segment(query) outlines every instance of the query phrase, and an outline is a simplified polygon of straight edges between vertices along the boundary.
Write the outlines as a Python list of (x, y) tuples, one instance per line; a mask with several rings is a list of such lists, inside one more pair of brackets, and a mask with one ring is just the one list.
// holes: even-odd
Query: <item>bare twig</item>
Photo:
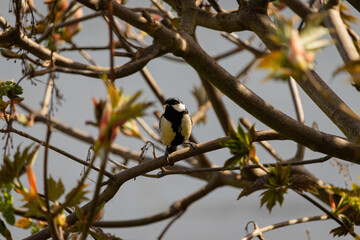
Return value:
[(227, 135), (231, 133), (229, 132), (235, 132), (236, 130), (235, 124), (233, 122), (223, 102), (222, 98), (222, 94), (202, 76), (200, 76), (201, 81), (203, 85), (207, 95), (213, 107), (219, 121), (226, 136)]
[(311, 221), (328, 220), (330, 217), (327, 215), (320, 215), (322, 216), (305, 217), (282, 222), (275, 224), (270, 225), (262, 228), (256, 229), (251, 233), (240, 239), (243, 240), (249, 240), (256, 237), (265, 232), (267, 232), (278, 228), (285, 227), (291, 225), (302, 223), (310, 222)]
[[(288, 82), (295, 109), (297, 120), (302, 123), (305, 124), (305, 120), (304, 113), (303, 109), (302, 104), (296, 82), (292, 77), (290, 77)], [(305, 146), (301, 145), (302, 144), (297, 144), (297, 149), (296, 153), (294, 157), (294, 160), (302, 160), (304, 156), (305, 150)]]
[(95, 18), (102, 15), (102, 12), (96, 12), (85, 16), (84, 16), (80, 18), (76, 18), (63, 22), (58, 23), (56, 24), (52, 24), (45, 30), (43, 34), (43, 35), (36, 41), (40, 43), (41, 42), (48, 37), (51, 33), (52, 32), (57, 29), (75, 24), (81, 22)]
[(184, 212), (191, 204), (197, 201), (205, 196), (221, 185), (219, 181), (218, 182), (216, 177), (213, 177), (207, 184), (195, 192), (188, 196), (172, 204), (169, 209), (161, 213), (150, 216), (143, 218), (133, 220), (117, 221), (103, 221), (95, 222), (93, 225), (97, 227), (112, 228), (116, 228), (134, 226), (140, 226), (149, 224), (167, 219), (171, 217), (176, 216), (180, 213)]
[[(65, 151), (50, 144), (48, 144), (48, 148), (64, 156), (92, 169), (93, 169), (97, 171), (101, 170), (97, 167), (83, 160), (78, 158), (71, 154)], [(13, 128), (11, 128), (7, 130), (0, 130), (0, 132), (4, 133), (7, 132), (12, 132), (18, 135), (29, 139), (43, 146), (47, 145), (46, 144), (45, 141), (40, 140), (22, 131), (17, 130)], [(110, 178), (112, 178), (114, 175), (108, 172), (105, 172), (105, 175)]]
[[(82, 130), (75, 128), (73, 128), (53, 118), (50, 120), (45, 116), (35, 111), (23, 104), (19, 104), (22, 108), (30, 114), (34, 118), (34, 122), (40, 122), (45, 124), (49, 121), (50, 121), (53, 127), (63, 133), (67, 135), (75, 138), (79, 140), (87, 143), (91, 145), (93, 145), (94, 144), (96, 139), (92, 136)], [(130, 159), (137, 160), (139, 156), (140, 153), (129, 149), (116, 144), (111, 145), (111, 152), (124, 158), (125, 159)], [(150, 158), (145, 158), (144, 160), (146, 161), (151, 160)]]
[(150, 135), (152, 139), (158, 142), (162, 142), (161, 141), (159, 137), (148, 125), (141, 117), (137, 117), (136, 120), (145, 131)]
[(181, 212), (174, 217), (167, 225), (161, 233), (158, 238), (158, 240), (162, 240), (163, 238), (163, 237), (169, 229), (175, 222), (178, 219), (182, 216), (184, 212), (183, 211)]
[(206, 104), (202, 105), (196, 113), (192, 114), (192, 117), (193, 125), (196, 125), (205, 115), (208, 109), (212, 106), (210, 101), (207, 101)]
[(234, 43), (240, 47), (240, 48), (248, 50), (251, 53), (257, 58), (262, 56), (266, 54), (266, 52), (261, 51), (252, 47), (247, 40), (246, 42), (245, 42), (240, 39), (235, 33), (232, 33), (222, 32), (221, 35), (230, 41)]
[[(87, 218), (86, 225), (83, 227), (81, 237), (82, 240), (85, 240), (88, 234), (89, 229), (91, 225), (94, 220), (95, 214), (98, 207), (99, 206), (103, 203), (100, 199), (100, 202), (99, 199), (100, 189), (102, 185), (102, 181), (104, 174), (107, 161), (109, 152), (105, 149), (101, 149), (100, 151), (105, 151), (98, 154), (100, 155), (101, 163), (100, 170), (98, 175), (98, 179), (97, 179), (93, 197), (91, 202), (90, 203), (89, 210), (87, 214)], [(94, 157), (95, 159), (95, 154)]]
[[(260, 166), (256, 164), (247, 164), (249, 165), (238, 166), (234, 168), (229, 168), (225, 169), (222, 167), (200, 168), (192, 169), (186, 168), (188, 169), (170, 170), (162, 171), (158, 173), (158, 177), (162, 177), (167, 175), (182, 174), (189, 174), (205, 172), (218, 172), (235, 170), (260, 168)], [(284, 161), (280, 163), (283, 166), (286, 166), (290, 164), (292, 166), (305, 165), (318, 163), (322, 163), (330, 159), (332, 157), (328, 156), (323, 157), (315, 159), (299, 161), (285, 162)], [(264, 163), (263, 166), (268, 168), (271, 167), (275, 167), (278, 163)]]
[(53, 239), (55, 239), (62, 240), (63, 238), (62, 232), (59, 232), (54, 223), (52, 214), (51, 213), (50, 202), (49, 197), (48, 178), (47, 180), (48, 170), (48, 157), (49, 143), (52, 130), (52, 126), (48, 123), (47, 130), (46, 138), (45, 142), (44, 161), (43, 176), (44, 190), (44, 194), (46, 210), (45, 216), (46, 216), (50, 231)]
[(54, 87), (54, 79), (55, 75), (54, 72), (51, 72), (49, 75), (48, 82), (47, 84), (45, 93), (43, 98), (42, 107), (40, 113), (41, 111), (41, 114), (46, 116), (49, 112), (49, 107), (51, 103), (52, 95)]

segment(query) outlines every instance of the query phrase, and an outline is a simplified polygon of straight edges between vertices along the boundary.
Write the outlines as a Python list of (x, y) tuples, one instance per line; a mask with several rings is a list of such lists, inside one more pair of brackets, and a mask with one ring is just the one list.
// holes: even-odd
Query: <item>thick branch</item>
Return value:
[(305, 4), (302, 1), (298, 0), (281, 0), (281, 2), (285, 3), (288, 7), (303, 19), (306, 19), (309, 15), (313, 13), (313, 11)]
[(338, 137), (315, 130), (302, 124), (288, 116), (272, 106), (254, 93), (241, 83), (235, 80), (233, 76), (231, 75), (219, 65), (197, 45), (193, 38), (185, 33), (181, 34), (186, 40), (188, 47), (186, 53), (182, 56), (195, 70), (236, 103), (245, 110), (270, 127), (274, 129), (283, 135), (314, 150), (359, 164), (360, 162), (360, 146)]
[[(311, 79), (304, 80), (300, 78), (295, 79), (299, 85), (322, 111), (327, 115), (344, 134), (346, 136), (352, 141), (357, 142), (360, 135), (360, 123), (359, 118), (336, 94), (314, 71), (309, 71), (309, 76)], [(255, 32), (264, 43), (270, 50), (275, 50), (279, 47), (269, 38), (269, 34), (275, 31), (276, 27), (267, 15), (255, 12), (245, 7), (241, 14), (248, 24), (250, 29)]]
[(360, 14), (360, 1), (356, 0), (347, 0), (347, 2), (349, 2)]

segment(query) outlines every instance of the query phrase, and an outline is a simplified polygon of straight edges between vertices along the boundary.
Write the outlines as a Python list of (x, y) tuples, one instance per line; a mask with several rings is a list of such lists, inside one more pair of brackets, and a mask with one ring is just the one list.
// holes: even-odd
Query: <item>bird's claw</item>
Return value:
[(192, 142), (186, 142), (188, 143), (184, 143), (190, 146), (191, 150), (197, 150), (198, 148), (197, 144)]
[(168, 151), (165, 151), (164, 156), (166, 160), (170, 166), (173, 166), (175, 164), (172, 162), (170, 162), (169, 155)]

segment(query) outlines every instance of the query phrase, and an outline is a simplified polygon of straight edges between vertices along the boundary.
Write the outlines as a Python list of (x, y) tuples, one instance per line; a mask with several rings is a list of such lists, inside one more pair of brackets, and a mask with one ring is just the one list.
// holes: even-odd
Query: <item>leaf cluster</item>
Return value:
[(354, 231), (354, 225), (360, 225), (360, 186), (354, 183), (351, 184), (351, 189), (347, 189), (339, 188), (332, 186), (329, 190), (334, 193), (341, 196), (340, 201), (333, 207), (333, 211), (335, 215), (340, 215), (341, 220), (345, 226), (342, 226), (332, 229), (331, 232), (335, 236), (345, 236), (350, 233)]
[(0, 85), (0, 98), (4, 97), (2, 96), (6, 96), (10, 99), (12, 99), (16, 97), (20, 97), (18, 96), (23, 93), (23, 91), (22, 87), (15, 83), (11, 81), (7, 81), (5, 82), (1, 82)]
[[(7, 106), (12, 103), (15, 104), (20, 103), (24, 98), (18, 96), (23, 93), (23, 91), (22, 87), (15, 83), (11, 81), (7, 81), (5, 82), (0, 82), (0, 110), (3, 111), (4, 111)], [(5, 96), (9, 98), (9, 100), (8, 101), (4, 101), (3, 98)]]
[(270, 213), (272, 209), (276, 204), (278, 202), (281, 207), (284, 200), (284, 195), (287, 191), (290, 186), (291, 178), (290, 174), (291, 168), (290, 164), (284, 167), (278, 163), (275, 167), (269, 167), (269, 172), (265, 186), (268, 189), (261, 194), (262, 198), (261, 199), (261, 206), (266, 205), (266, 206)]
[(16, 224), (15, 223), (15, 219), (13, 203), (13, 197), (10, 193), (10, 189), (6, 189), (2, 188), (1, 190), (0, 201), (0, 211), (6, 222), (12, 225)]
[(32, 143), (22, 151), (20, 150), (20, 146), (17, 147), (17, 151), (15, 153), (13, 157), (13, 160), (11, 160), (10, 156), (6, 155), (3, 158), (3, 164), (0, 169), (0, 183), (5, 184), (9, 184), (13, 183), (14, 179), (16, 179), (20, 177), (20, 175), (24, 173), (26, 165), (31, 164), (35, 161), (40, 145), (36, 145), (34, 148)]
[[(59, 199), (65, 194), (65, 186), (60, 178), (57, 182), (51, 175), (47, 180), (48, 189), (47, 194), (48, 200), (52, 202), (48, 211), (44, 198), (37, 193), (36, 187), (35, 174), (32, 168), (36, 158), (40, 145), (33, 146), (33, 144), (21, 150), (19, 145), (13, 156), (6, 155), (2, 158), (4, 162), (0, 169), (0, 211), (6, 222), (11, 225), (15, 225), (15, 219), (13, 203), (13, 197), (10, 192), (15, 188), (15, 191), (23, 195), (23, 199), (22, 200), (24, 203), (22, 207), (26, 209), (25, 217), (17, 222), (16, 226), (23, 228), (33, 227), (32, 231), (39, 231), (39, 225), (31, 221), (28, 217), (45, 217), (54, 222), (55, 225), (60, 226), (66, 226), (66, 217), (64, 213), (64, 207), (73, 207), (89, 199), (85, 196), (89, 191), (85, 190), (87, 184), (80, 183), (65, 195), (65, 201), (63, 205), (59, 205)], [(11, 234), (7, 229), (4, 221), (0, 217), (0, 234), (7, 239), (11, 239)], [(25, 172), (27, 173), (29, 182), (30, 190), (27, 189), (22, 183), (20, 176)]]
[(245, 187), (239, 195), (238, 199), (251, 194), (256, 191), (263, 189), (267, 189), (261, 194), (261, 206), (266, 205), (266, 206), (270, 213), (272, 209), (278, 202), (281, 207), (284, 200), (284, 195), (288, 190), (290, 188), (298, 192), (306, 191), (314, 194), (318, 194), (318, 185), (312, 179), (305, 175), (301, 174), (291, 174), (291, 165), (282, 166), (279, 162), (275, 167), (269, 167), (269, 173), (266, 175), (255, 180), (251, 186)]
[[(15, 221), (15, 217), (13, 203), (13, 198), (11, 194), (10, 193), (12, 189), (11, 185), (2, 183), (0, 185), (0, 213), (1, 211), (3, 217), (8, 224), (13, 225), (14, 225)], [(0, 235), (4, 237), (7, 240), (11, 240), (12, 238), (11, 233), (7, 228), (5, 223), (0, 216)]]
[[(125, 96), (122, 89), (117, 89), (114, 84), (110, 82), (106, 79), (103, 80), (107, 88), (107, 94), (105, 102), (101, 100), (99, 101), (93, 100), (95, 107), (95, 115), (97, 123), (100, 133), (94, 149), (96, 152), (103, 147), (108, 148), (117, 135), (120, 127), (124, 125), (128, 121), (134, 118), (144, 115), (144, 111), (150, 106), (152, 105), (152, 102), (147, 102), (137, 101), (141, 94), (141, 91), (136, 92), (134, 95)], [(131, 128), (133, 136), (137, 136), (139, 133), (134, 126), (129, 125)]]
[(253, 144), (254, 139), (256, 138), (256, 134), (254, 126), (250, 128), (248, 134), (244, 131), (239, 122), (237, 132), (230, 132), (230, 139), (219, 143), (224, 147), (229, 148), (231, 153), (235, 155), (224, 163), (224, 169), (229, 168), (233, 168), (238, 164), (242, 165), (246, 164), (248, 160), (257, 161), (257, 158), (255, 154), (255, 147)]
[(320, 24), (324, 16), (320, 14), (318, 14), (311, 16), (306, 25), (300, 32), (293, 28), (293, 21), (280, 16), (277, 20), (277, 24), (278, 26), (275, 32), (270, 37), (274, 42), (278, 44), (281, 48), (270, 53), (261, 58), (258, 67), (270, 70), (270, 72), (266, 79), (288, 80), (290, 74), (292, 77), (301, 77), (305, 70), (314, 68), (312, 64), (316, 53), (318, 52), (324, 47), (330, 44), (330, 41), (326, 39), (321, 39), (321, 37), (328, 33), (328, 30)]

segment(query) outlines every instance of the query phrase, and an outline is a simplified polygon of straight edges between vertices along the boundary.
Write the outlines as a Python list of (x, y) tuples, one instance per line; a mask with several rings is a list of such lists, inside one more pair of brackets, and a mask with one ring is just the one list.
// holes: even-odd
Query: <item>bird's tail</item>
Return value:
[(166, 150), (167, 154), (171, 154), (173, 152), (177, 150), (177, 146), (167, 146)]

